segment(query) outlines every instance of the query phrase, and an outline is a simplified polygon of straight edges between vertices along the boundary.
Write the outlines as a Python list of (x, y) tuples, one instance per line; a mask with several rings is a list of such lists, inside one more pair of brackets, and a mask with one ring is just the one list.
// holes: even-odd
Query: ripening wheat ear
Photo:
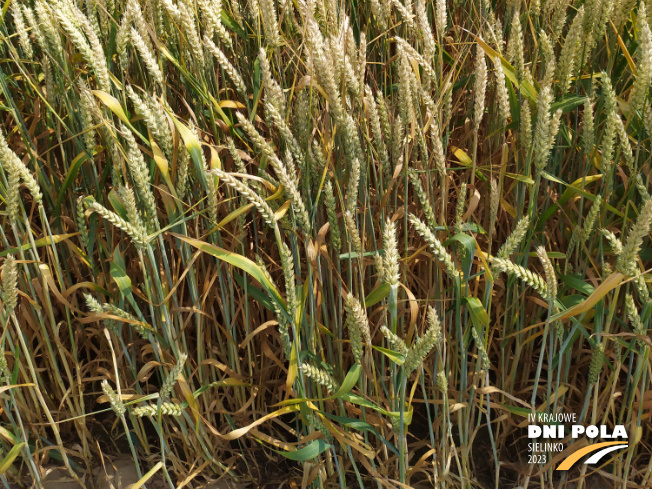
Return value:
[(363, 353), (363, 342), (371, 346), (371, 341), (369, 325), (366, 313), (364, 308), (361, 304), (359, 300), (349, 293), (346, 298), (345, 302), (346, 318), (346, 324), (349, 331), (349, 335), (354, 358), (357, 363), (361, 361)]
[(21, 179), (28, 189), (34, 200), (38, 205), (42, 205), (43, 197), (39, 184), (20, 158), (10, 149), (4, 136), (0, 130), (0, 161), (8, 169), (10, 181), (15, 184), (14, 188), (9, 189), (7, 203), (9, 214), (15, 216), (18, 210), (18, 191), (17, 182)]
[(220, 66), (227, 74), (232, 81), (237, 92), (242, 96), (246, 96), (247, 89), (243, 79), (238, 71), (228, 59), (225, 54), (221, 51), (209, 37), (205, 35), (204, 40), (204, 44), (208, 50), (217, 60)]
[(164, 383), (160, 390), (159, 395), (161, 399), (165, 402), (169, 401), (172, 390), (174, 386), (177, 382), (177, 378), (182, 371), (185, 363), (188, 357), (188, 355), (184, 353), (181, 353), (175, 365), (171, 370)]
[(637, 219), (630, 230), (622, 252), (619, 256), (616, 263), (616, 270), (625, 275), (631, 277), (638, 274), (638, 255), (641, 249), (644, 239), (649, 233), (652, 222), (652, 199), (648, 199), (644, 204)]
[(29, 60), (33, 59), (34, 55), (31, 42), (25, 23), (22, 7), (18, 2), (13, 2), (11, 6), (13, 18), (16, 29), (19, 39), (20, 46)]
[(106, 208), (100, 204), (91, 197), (87, 197), (84, 201), (86, 208), (96, 213), (126, 233), (132, 240), (137, 247), (143, 248), (147, 246), (149, 240), (145, 230), (138, 226), (127, 222), (114, 212)]
[(508, 260), (499, 258), (492, 258), (492, 264), (497, 271), (504, 272), (518, 278), (536, 290), (544, 299), (551, 304), (555, 297), (549, 289), (546, 280), (539, 275), (519, 265), (517, 265)]
[(536, 252), (544, 270), (546, 281), (546, 288), (548, 295), (549, 300), (554, 300), (557, 295), (557, 280), (555, 272), (554, 267), (545, 249), (546, 248), (542, 246), (537, 248)]
[(183, 407), (179, 404), (168, 402), (163, 402), (160, 407), (160, 412), (157, 404), (152, 404), (133, 408), (131, 412), (135, 417), (145, 417), (143, 416), (153, 417), (159, 413), (162, 415), (177, 417), (181, 416), (183, 412)]
[(418, 339), (411, 347), (406, 355), (405, 361), (403, 366), (407, 375), (416, 370), (433, 348), (441, 343), (442, 337), (441, 325), (437, 314), (434, 308), (429, 306), (427, 316), (428, 328), (423, 336)]
[(311, 365), (306, 363), (305, 363), (300, 366), (300, 370), (308, 377), (315, 381), (317, 383), (325, 387), (328, 391), (332, 392), (336, 392), (338, 387), (337, 383), (329, 373), (322, 369)]
[(577, 71), (580, 59), (583, 40), (582, 24), (584, 15), (584, 8), (581, 6), (577, 12), (565, 39), (559, 59), (559, 64), (557, 68), (557, 75), (560, 81), (559, 85), (561, 93), (566, 93), (572, 78)]
[(596, 384), (598, 381), (604, 365), (605, 358), (604, 347), (604, 343), (598, 343), (593, 349), (593, 353), (591, 359), (589, 367), (588, 379), (588, 383), (591, 385)]
[(10, 315), (17, 306), (18, 290), (18, 269), (16, 261), (13, 255), (9, 254), (6, 258), (1, 270), (2, 286), (2, 292), (1, 296), (4, 304), (5, 313)]
[(648, 23), (646, 6), (644, 0), (640, 4), (637, 16), (637, 27), (639, 32), (637, 53), (637, 70), (636, 77), (633, 84), (629, 100), (630, 108), (633, 112), (644, 106), (652, 79), (652, 32)]
[(475, 83), (474, 92), (475, 99), (474, 104), (474, 126), (476, 131), (478, 131), (484, 114), (485, 102), (485, 96), (487, 81), (487, 67), (484, 49), (478, 43), (476, 46)]
[(427, 225), (418, 218), (412, 214), (409, 214), (409, 220), (418, 232), (430, 246), (431, 250), (436, 258), (443, 264), (446, 271), (451, 278), (460, 278), (460, 273), (456, 268), (450, 255), (445, 249), (441, 243)]
[(107, 380), (103, 380), (101, 383), (102, 390), (107, 397), (109, 401), (111, 408), (115, 412), (117, 416), (121, 416), (125, 413), (126, 409), (124, 404), (122, 400), (114, 390), (109, 384)]
[(383, 232), (383, 237), (384, 255), (381, 259), (382, 266), (381, 277), (382, 281), (389, 284), (393, 288), (397, 288), (400, 280), (399, 271), (399, 260), (398, 245), (396, 235), (396, 223), (391, 221), (388, 217)]

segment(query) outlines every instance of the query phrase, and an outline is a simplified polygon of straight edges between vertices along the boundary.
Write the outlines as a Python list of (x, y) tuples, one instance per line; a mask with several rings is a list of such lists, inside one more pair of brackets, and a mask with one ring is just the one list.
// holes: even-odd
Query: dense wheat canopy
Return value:
[[(0, 51), (0, 263), (2, 270), (0, 305), (0, 480), (40, 487), (48, 467), (61, 466), (80, 483), (90, 485), (94, 469), (119, 454), (128, 455), (150, 485), (200, 487), (218, 478), (229, 487), (532, 488), (650, 487), (652, 480), (650, 317), (652, 110), (652, 7), (643, 0), (390, 0), (10, 0), (3, 3)], [(576, 413), (580, 424), (626, 426), (629, 448), (602, 461), (560, 473), (558, 452), (528, 464), (527, 416), (536, 413)]]

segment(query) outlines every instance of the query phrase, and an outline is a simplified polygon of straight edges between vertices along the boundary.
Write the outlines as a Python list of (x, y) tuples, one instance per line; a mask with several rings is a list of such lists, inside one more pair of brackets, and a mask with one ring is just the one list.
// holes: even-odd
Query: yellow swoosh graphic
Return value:
[(604, 442), (590, 445), (578, 450), (572, 454), (567, 458), (558, 466), (556, 470), (567, 470), (571, 468), (577, 461), (586, 455), (593, 452), (605, 447), (616, 445), (621, 445), (625, 444), (621, 441), (615, 441), (611, 442)]

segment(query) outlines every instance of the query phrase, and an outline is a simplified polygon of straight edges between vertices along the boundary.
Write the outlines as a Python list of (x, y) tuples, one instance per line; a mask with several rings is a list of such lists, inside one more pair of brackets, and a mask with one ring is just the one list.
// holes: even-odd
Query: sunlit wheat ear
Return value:
[(492, 237), (495, 232), (495, 225), (498, 215), (499, 208), (500, 202), (500, 190), (498, 182), (492, 178), (490, 188), (490, 219), (489, 232)]
[(372, 13), (373, 13), (380, 28), (384, 30), (387, 25), (388, 17), (387, 7), (385, 6), (390, 3), (388, 2), (377, 0), (371, 0), (370, 4)]
[(645, 183), (641, 174), (637, 174), (635, 178), (635, 186), (637, 190), (643, 201), (647, 201), (651, 197), (647, 189), (647, 185)]
[(604, 343), (598, 343), (593, 349), (592, 355), (589, 367), (588, 378), (588, 382), (590, 386), (597, 383), (599, 379), (604, 363), (605, 359), (604, 348)]
[(616, 270), (627, 276), (631, 277), (638, 274), (638, 255), (641, 249), (644, 239), (649, 233), (652, 220), (652, 198), (644, 203), (639, 215), (635, 222), (629, 231), (623, 249), (616, 262)]
[(640, 300), (643, 304), (647, 304), (651, 299), (650, 292), (646, 281), (643, 275), (637, 275), (633, 280), (633, 284), (637, 292), (638, 296)]
[(258, 0), (260, 7), (267, 44), (274, 46), (279, 46), (281, 42), (281, 37), (279, 31), (277, 13), (273, 0)]
[(139, 320), (136, 317), (112, 304), (107, 303), (103, 303), (102, 308), (103, 312), (109, 314), (132, 321), (134, 321), (128, 324), (132, 328), (143, 338), (147, 338), (149, 334), (148, 328), (144, 326), (142, 322), (134, 322)]
[(17, 305), (18, 291), (18, 267), (14, 256), (10, 254), (5, 259), (5, 260), (1, 270), (2, 286), (2, 300), (4, 304), (5, 313), (8, 315), (12, 314)]
[(366, 312), (359, 300), (349, 293), (346, 298), (345, 303), (346, 319), (346, 323), (349, 333), (353, 353), (356, 362), (360, 362), (363, 352), (363, 342), (371, 346), (370, 329)]
[(541, 84), (542, 87), (547, 86), (551, 86), (554, 80), (555, 74), (557, 70), (557, 59), (554, 52), (553, 44), (544, 29), (541, 29), (539, 33), (539, 42), (541, 46), (541, 50), (545, 61), (545, 75)]
[(626, 294), (625, 307), (626, 305), (626, 313), (631, 325), (634, 334), (639, 335), (645, 335), (646, 329), (641, 319), (633, 298), (631, 294)]
[(58, 59), (63, 59), (63, 47), (57, 21), (53, 11), (44, 0), (37, 0), (34, 5), (34, 8), (37, 15), (37, 19), (36, 24), (46, 40), (47, 45), (45, 50)]
[(519, 84), (525, 77), (525, 72), (524, 47), (522, 26), (520, 20), (520, 12), (517, 6), (512, 15), (512, 20), (507, 49), (507, 55), (509, 60), (511, 60), (516, 70), (516, 73)]
[(503, 70), (501, 58), (497, 56), (493, 58), (494, 66), (494, 73), (496, 81), (496, 90), (499, 108), (499, 112), (503, 126), (511, 115), (511, 110), (509, 102), (509, 95), (506, 83), (505, 75)]
[(362, 250), (363, 248), (361, 239), (356, 226), (355, 220), (353, 216), (349, 211), (345, 211), (344, 214), (345, 225), (347, 230), (349, 240), (352, 248), (355, 253), (362, 255)]
[(80, 78), (78, 85), (80, 94), (79, 99), (79, 109), (84, 131), (83, 137), (86, 148), (92, 156), (95, 146), (95, 129), (93, 129), (93, 119), (99, 115), (95, 99), (85, 81)]
[(612, 232), (606, 229), (600, 229), (600, 232), (604, 235), (608, 242), (611, 248), (614, 255), (619, 256), (623, 253), (623, 244), (621, 240)]
[(443, 264), (446, 271), (451, 278), (460, 278), (460, 273), (456, 268), (450, 255), (445, 249), (441, 243), (427, 225), (418, 218), (412, 214), (409, 214), (409, 220), (416, 230), (429, 245), (436, 259), (440, 261)]
[(599, 215), (602, 208), (602, 196), (598, 194), (595, 198), (593, 203), (589, 211), (582, 227), (580, 238), (580, 245), (584, 246), (592, 234), (597, 220)]
[(6, 198), (6, 212), (10, 222), (16, 222), (20, 207), (20, 171), (18, 166), (13, 158), (8, 160), (6, 158), (8, 154), (3, 151), (1, 146), (0, 148), (0, 155), (7, 178)]
[(362, 93), (362, 88), (359, 84), (360, 79), (356, 72), (352, 62), (356, 62), (355, 59), (353, 61), (347, 54), (343, 61), (343, 70), (347, 83), (347, 87), (352, 97), (356, 100), (360, 100)]
[[(230, 36), (222, 23), (222, 2), (218, 1), (204, 0), (200, 0), (198, 3), (203, 19), (207, 26), (207, 34), (209, 38), (213, 38), (213, 33), (215, 33), (221, 42), (225, 44), (229, 49), (233, 50), (233, 45)], [(238, 2), (231, 2), (231, 6), (238, 7)]]
[(499, 250), (497, 254), (497, 258), (507, 259), (517, 250), (527, 233), (531, 222), (529, 216), (524, 216), (519, 221), (514, 229)]
[(337, 392), (338, 386), (336, 382), (329, 373), (324, 370), (306, 363), (305, 363), (300, 366), (301, 371), (308, 377), (320, 385), (324, 386), (328, 391), (333, 392)]
[(101, 205), (91, 197), (87, 197), (84, 201), (87, 209), (96, 213), (126, 233), (132, 240), (137, 247), (145, 248), (148, 243), (148, 238), (144, 229), (138, 227), (124, 220), (117, 214)]
[(89, 231), (86, 223), (85, 214), (85, 209), (83, 201), (83, 196), (79, 196), (76, 202), (75, 209), (75, 221), (77, 232), (79, 232), (80, 243), (82, 244), (84, 251), (88, 250), (89, 238)]
[(121, 132), (127, 143), (127, 164), (130, 170), (135, 187), (140, 198), (144, 204), (147, 216), (148, 229), (151, 231), (159, 228), (159, 223), (157, 214), (155, 198), (150, 186), (150, 180), (149, 169), (137, 144), (134, 136), (130, 130), (121, 125)]
[(34, 200), (37, 204), (42, 205), (43, 196), (39, 184), (20, 158), (10, 149), (4, 136), (0, 130), (0, 161), (7, 169), (9, 173), (9, 180), (14, 184), (16, 184), (15, 189), (10, 189), (8, 193), (7, 205), (10, 216), (16, 216), (18, 210), (19, 202), (17, 186), (17, 181), (21, 179), (28, 189)]
[(227, 74), (233, 83), (236, 90), (241, 96), (246, 96), (247, 89), (243, 79), (238, 71), (228, 59), (225, 54), (221, 51), (209, 37), (205, 36), (204, 39), (204, 44), (208, 50), (217, 60), (220, 66)]
[(222, 181), (242, 195), (249, 202), (254, 205), (263, 218), (263, 219), (270, 227), (274, 228), (276, 225), (276, 219), (273, 211), (267, 202), (257, 193), (241, 181), (235, 178), (234, 176), (219, 169), (213, 169), (210, 173), (217, 175), (220, 179)]
[(321, 183), (322, 175), (324, 174), (324, 170), (328, 165), (327, 161), (321, 146), (316, 140), (312, 140), (312, 148), (310, 153), (312, 170), (310, 170), (314, 172), (314, 179), (312, 182), (315, 189), (317, 189), (319, 184)]
[[(283, 141), (289, 149), (293, 157), (301, 164), (305, 161), (305, 157), (304, 153), (287, 123), (274, 105), (266, 101), (265, 103), (266, 115), (266, 121), (269, 127), (275, 127), (279, 132)], [(294, 171), (294, 164), (286, 162), (286, 166), (291, 172)], [(294, 179), (294, 174), (292, 176)]]
[(160, 407), (160, 412), (157, 405), (153, 404), (136, 407), (131, 410), (132, 414), (137, 417), (155, 417), (160, 413), (161, 415), (177, 417), (181, 416), (183, 412), (183, 407), (179, 404), (168, 402), (163, 402)]
[(136, 227), (145, 231), (145, 226), (139, 211), (137, 207), (135, 195), (132, 189), (127, 186), (120, 186), (117, 192), (123, 203), (127, 214), (128, 221)]
[(555, 298), (548, 289), (548, 287), (545, 279), (539, 275), (519, 265), (517, 265), (508, 260), (499, 258), (494, 258), (490, 261), (496, 270), (518, 278), (534, 289), (548, 302), (552, 302)]
[(296, 320), (297, 313), (299, 309), (299, 303), (297, 298), (297, 294), (295, 276), (295, 271), (292, 253), (286, 243), (282, 243), (280, 250), (280, 255), (284, 278), (286, 295), (286, 306), (288, 314), (293, 322)]
[(407, 356), (408, 349), (404, 341), (397, 335), (393, 333), (384, 325), (380, 329), (382, 333), (385, 337), (392, 348), (399, 353)]
[[(432, 62), (424, 58), (424, 56), (417, 51), (408, 41), (398, 36), (394, 36), (402, 57), (406, 57), (406, 62), (408, 59), (413, 59), (417, 61), (423, 69), (427, 76), (433, 79), (436, 79), (436, 74), (432, 66)], [(412, 77), (414, 72), (407, 75)], [(405, 120), (409, 123), (409, 118)]]
[(412, 169), (408, 169), (408, 175), (411, 183), (425, 217), (428, 225), (432, 228), (437, 227), (436, 217), (430, 202), (430, 200), (423, 187), (421, 179), (418, 173)]
[(641, 2), (636, 16), (638, 32), (638, 47), (636, 51), (637, 57), (637, 71), (632, 88), (629, 99), (630, 110), (633, 112), (641, 108), (646, 100), (652, 78), (652, 32), (648, 23), (646, 6), (645, 2)]
[[(625, 124), (619, 116), (616, 120), (616, 130), (618, 135), (620, 146), (621, 154), (629, 171), (631, 176), (637, 176), (637, 171), (634, 154), (632, 148), (629, 137), (626, 131)], [(634, 177), (634, 182), (636, 185), (636, 178)]]
[(385, 139), (381, 125), (381, 121), (377, 105), (371, 88), (367, 85), (365, 89), (367, 108), (369, 114), (370, 124), (373, 136), (373, 142), (377, 152), (382, 173), (384, 174), (388, 171), (389, 161)]
[[(98, 83), (101, 89), (105, 91), (109, 91), (111, 86), (105, 54), (101, 43), (97, 35), (93, 30), (85, 15), (74, 4), (67, 4), (59, 3), (54, 12), (61, 26), (70, 37), (73, 43), (90, 66), (94, 69)], [(76, 26), (81, 25), (83, 31)], [(88, 41), (84, 35), (88, 36)]]
[(266, 140), (261, 136), (250, 121), (240, 112), (236, 112), (236, 116), (242, 127), (253, 143), (256, 148), (261, 151), (268, 157), (273, 168), (280, 182), (284, 187), (286, 195), (291, 201), (292, 206), (296, 219), (303, 228), (305, 232), (309, 232), (311, 228), (310, 220), (302, 198), (296, 184), (296, 180), (292, 179), (285, 165), (278, 157)]
[(188, 357), (187, 353), (181, 353), (174, 367), (170, 371), (170, 372), (162, 386), (159, 392), (159, 395), (163, 402), (169, 401), (172, 390), (174, 386), (177, 382), (178, 377), (181, 373), (184, 365)]
[(561, 93), (566, 93), (570, 85), (571, 79), (578, 71), (583, 40), (582, 24), (584, 13), (584, 8), (580, 7), (575, 16), (565, 39), (560, 55), (557, 69), (557, 73)]
[(476, 48), (475, 77), (474, 96), (474, 126), (476, 131), (478, 130), (484, 114), (485, 102), (485, 96), (487, 81), (487, 69), (485, 53), (481, 46), (477, 43)]
[(549, 300), (554, 300), (557, 295), (557, 280), (555, 270), (553, 265), (544, 247), (541, 246), (537, 248), (536, 252), (544, 270), (544, 273), (546, 281), (546, 288)]
[(107, 380), (103, 380), (101, 383), (102, 390), (107, 397), (109, 401), (111, 407), (117, 416), (121, 416), (125, 413), (126, 409), (124, 404), (122, 400), (109, 384)]
[(442, 370), (437, 373), (436, 380), (436, 385), (439, 390), (443, 395), (447, 395), (448, 389), (448, 376), (446, 371)]
[(241, 173), (247, 173), (245, 164), (241, 157), (240, 153), (236, 147), (234, 142), (231, 137), (227, 137), (227, 148), (230, 154), (234, 161), (237, 171)]
[[(105, 311), (101, 304), (94, 297), (89, 294), (83, 293), (87, 308), (92, 312), (98, 314), (103, 314)], [(103, 322), (104, 326), (110, 331), (118, 335), (120, 330), (117, 321), (110, 319), (104, 319)]]
[(151, 77), (162, 87), (164, 84), (164, 79), (163, 74), (157, 62), (153, 52), (149, 48), (140, 33), (136, 29), (132, 28), (130, 32), (130, 37), (134, 46), (136, 47)]
[(441, 349), (444, 338), (438, 313), (434, 307), (428, 306), (426, 315), (426, 319), (428, 326), (428, 331), (431, 331), (434, 337), (436, 347)]
[(22, 6), (22, 13), (24, 14), (24, 18), (35, 37), (36, 43), (40, 47), (42, 51), (48, 51), (48, 46), (47, 41), (45, 35), (38, 22), (36, 18), (34, 10), (27, 6)]
[(397, 288), (400, 280), (399, 271), (399, 255), (398, 248), (396, 223), (392, 222), (390, 218), (387, 218), (383, 232), (383, 236), (384, 256), (382, 257), (384, 281), (385, 281), (393, 288)]
[(409, 350), (406, 356), (403, 366), (407, 375), (417, 369), (426, 357), (434, 347), (440, 343), (442, 338), (441, 325), (435, 310), (430, 307), (427, 316), (428, 328), (423, 336), (418, 339)]
[[(421, 33), (424, 47), (424, 56), (426, 60), (431, 60), (435, 59), (436, 47), (435, 39), (434, 39), (431, 26), (427, 14), (427, 4), (425, 0), (417, 0), (416, 3), (415, 9), (417, 24)], [(436, 80), (429, 80), (428, 85), (429, 85)]]
[(610, 78), (603, 72), (601, 75), (605, 102), (604, 109), (606, 113), (606, 120), (602, 143), (602, 162), (601, 169), (607, 178), (605, 180), (605, 199), (608, 199), (611, 192), (612, 183), (611, 172), (614, 164), (613, 159), (618, 122), (619, 122), (618, 105), (616, 95), (613, 90)]
[(184, 34), (188, 42), (188, 46), (192, 54), (193, 59), (193, 63), (197, 72), (202, 72), (206, 64), (201, 39), (195, 20), (195, 15), (194, 6), (187, 5), (183, 3), (179, 3), (179, 10), (181, 14), (180, 22), (184, 27)]
[(26, 57), (31, 60), (34, 56), (32, 45), (25, 23), (22, 7), (19, 3), (13, 2), (11, 6), (12, 14), (14, 23), (19, 40), (20, 45)]
[(401, 117), (405, 122), (408, 127), (415, 121), (415, 114), (412, 102), (412, 96), (410, 71), (412, 70), (411, 66), (406, 54), (404, 52), (401, 56), (399, 66), (399, 108)]
[(460, 186), (456, 205), (455, 224), (456, 228), (460, 231), (462, 224), (462, 219), (464, 212), (466, 208), (467, 190), (467, 184), (463, 182)]
[(347, 192), (345, 206), (346, 204), (346, 211), (350, 213), (354, 213), (357, 206), (357, 200), (359, 188), (360, 176), (360, 161), (356, 158), (355, 158), (352, 165), (349, 170), (349, 178), (347, 184)]
[(535, 168), (538, 177), (546, 167), (549, 159), (551, 150), (554, 145), (554, 138), (557, 133), (559, 125), (559, 119), (550, 114), (550, 108), (554, 97), (550, 87), (544, 87), (539, 93), (537, 100), (537, 119), (533, 139), (533, 156)]
[(177, 168), (178, 168), (176, 181), (175, 182), (175, 188), (178, 198), (182, 200), (185, 196), (188, 181), (190, 162), (191, 157), (190, 154), (184, 145), (180, 145), (178, 153)]
[(644, 110), (643, 119), (645, 129), (647, 133), (648, 134), (652, 134), (652, 106), (645, 106)]

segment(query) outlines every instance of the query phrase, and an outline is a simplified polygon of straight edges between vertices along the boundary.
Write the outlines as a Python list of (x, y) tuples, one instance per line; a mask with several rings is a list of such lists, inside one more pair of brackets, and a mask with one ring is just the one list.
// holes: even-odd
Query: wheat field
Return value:
[[(118, 456), (131, 457), (142, 487), (211, 487), (366, 488), (644, 488), (652, 486), (651, 246), (652, 8), (645, 0), (114, 0), (8, 0), (2, 3), (0, 74), (0, 261), (2, 272), (0, 303), (0, 479), (4, 487), (43, 487), (47, 470), (58, 466), (80, 485), (93, 487), (93, 471)], [(580, 425), (625, 426), (629, 447), (599, 463), (561, 472), (555, 470), (566, 453), (551, 453), (528, 463), (528, 414), (576, 413)]]

